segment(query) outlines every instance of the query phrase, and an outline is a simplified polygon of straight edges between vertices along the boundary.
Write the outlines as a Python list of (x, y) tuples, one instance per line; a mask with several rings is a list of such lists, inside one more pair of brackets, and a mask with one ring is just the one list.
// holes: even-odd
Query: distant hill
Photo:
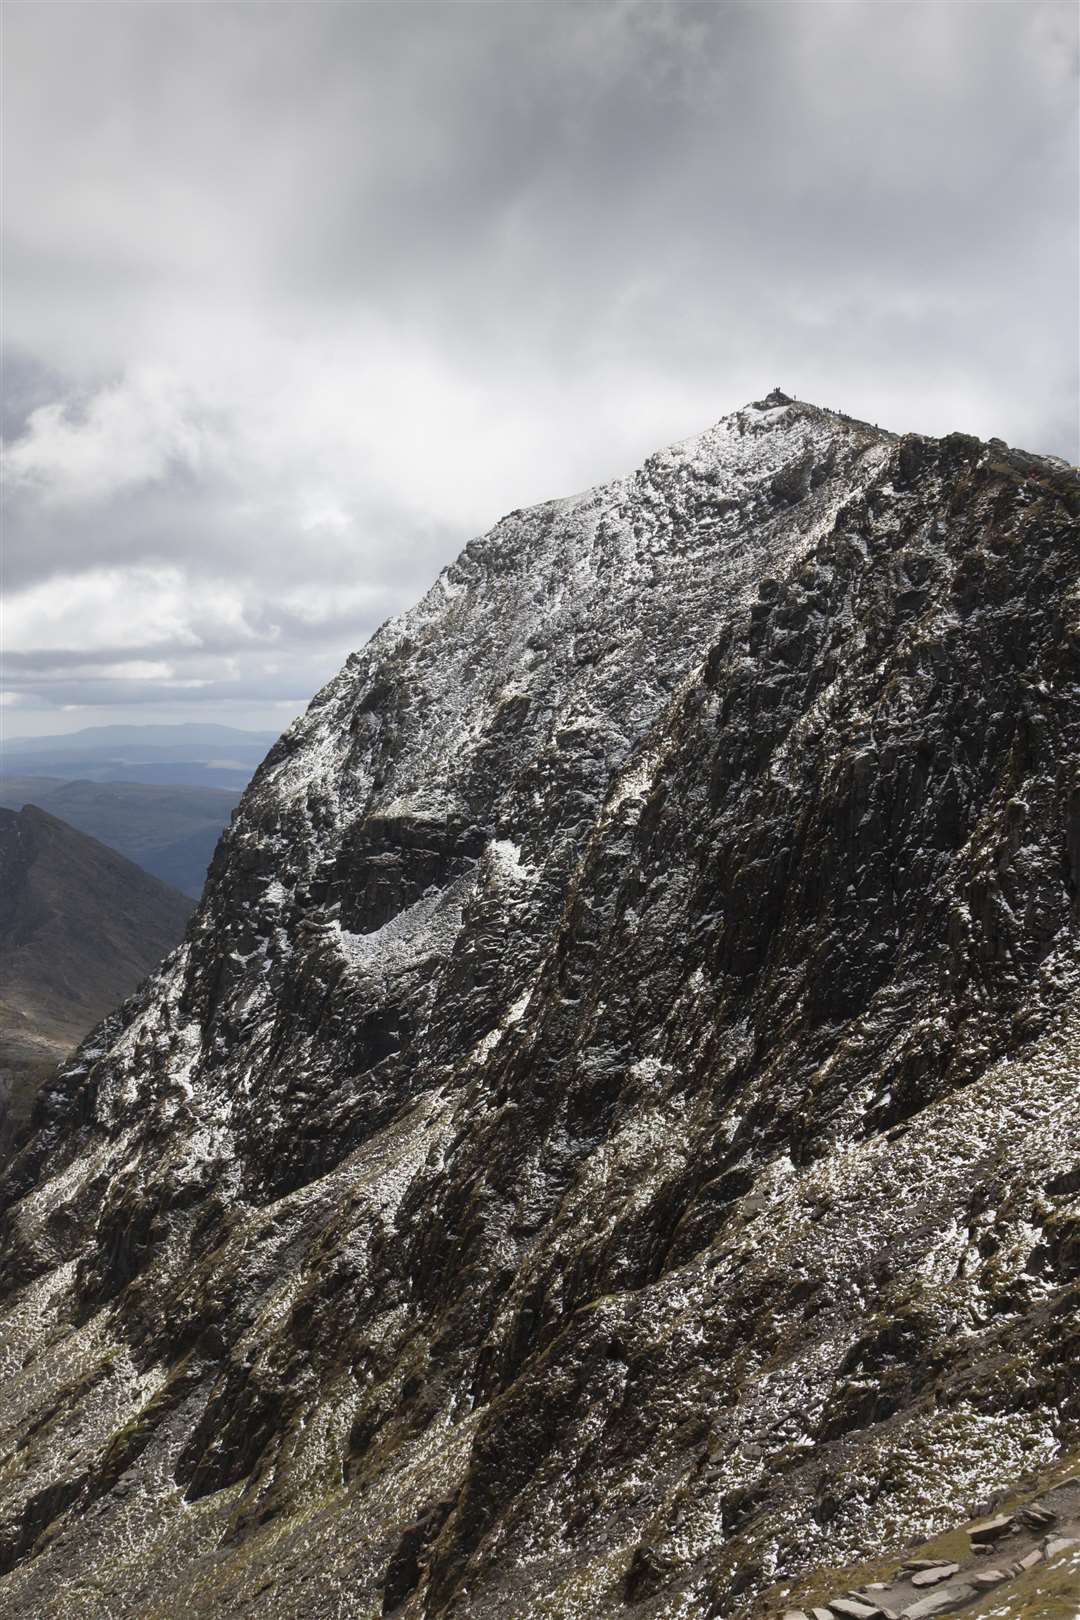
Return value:
[(254, 731), (213, 723), (107, 725), (81, 728), (70, 732), (38, 737), (14, 738), (12, 747), (29, 752), (47, 752), (58, 745), (78, 749), (116, 749), (142, 751), (148, 748), (176, 748), (194, 753), (210, 749), (226, 749), (259, 741), (265, 750), (278, 737), (275, 731)]
[(103, 782), (139, 782), (157, 785), (180, 785), (242, 790), (278, 734), (209, 724), (92, 727), (57, 736), (10, 739), (4, 750), (3, 770), (6, 775), (32, 775)]
[(0, 776), (0, 806), (18, 810), (32, 802), (115, 850), (160, 879), (194, 898), (199, 896), (216, 843), (240, 795), (240, 790), (178, 785), (168, 786), (121, 782), (66, 781), (43, 775)]
[(26, 1119), (39, 1082), (101, 1018), (123, 1000), (180, 940), (193, 907), (191, 901), (99, 842), (34, 805), (17, 812), (0, 808), (0, 1155)]

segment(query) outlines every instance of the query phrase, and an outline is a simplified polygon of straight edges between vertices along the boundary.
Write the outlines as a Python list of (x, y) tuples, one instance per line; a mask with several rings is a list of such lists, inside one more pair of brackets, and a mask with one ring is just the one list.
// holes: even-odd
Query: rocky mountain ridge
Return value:
[(780, 1582), (933, 1534), (1001, 1484), (1050, 1467), (1080, 1445), (1077, 1096), (1080, 848), (1080, 491), (1059, 463), (966, 438), (901, 438), (774, 394), (608, 486), (508, 517), (463, 553), (416, 608), (379, 631), (269, 754), (222, 841), (188, 940), (50, 1085), (3, 1192), (5, 1438), (0, 1443), (0, 1593), (12, 1615), (423, 1617), (744, 1617), (771, 1603)]

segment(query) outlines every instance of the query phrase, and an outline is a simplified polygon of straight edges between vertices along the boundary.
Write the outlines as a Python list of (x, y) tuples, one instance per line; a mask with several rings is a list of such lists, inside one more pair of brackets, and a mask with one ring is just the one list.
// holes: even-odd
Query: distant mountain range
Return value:
[(180, 785), (242, 790), (276, 738), (274, 731), (247, 731), (217, 724), (96, 726), (58, 736), (11, 739), (4, 750), (2, 768), (7, 776), (32, 775), (100, 782), (136, 782), (157, 785)]
[(42, 1078), (77, 1044), (90, 1028), (125, 999), (181, 938), (193, 907), (191, 901), (108, 848), (39, 808), (30, 805), (18, 812), (0, 808), (0, 1158), (28, 1116), (32, 1098)]
[(0, 776), (0, 806), (17, 810), (28, 804), (37, 805), (125, 856), (162, 881), (197, 899), (200, 894), (208, 865), (221, 832), (239, 798), (239, 790), (179, 785), (151, 785), (135, 782), (66, 781), (43, 775)]
[(0, 762), (0, 806), (17, 810), (35, 804), (120, 853), (151, 874), (194, 898), (199, 896), (217, 840), (250, 777), (277, 737), (274, 732), (248, 731), (216, 724), (118, 725), (87, 728), (60, 736), (17, 738), (8, 742)]

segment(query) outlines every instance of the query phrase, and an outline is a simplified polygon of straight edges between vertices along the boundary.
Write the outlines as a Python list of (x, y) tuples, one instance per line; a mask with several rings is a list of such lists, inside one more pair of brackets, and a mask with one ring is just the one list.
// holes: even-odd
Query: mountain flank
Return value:
[[(791, 1611), (819, 1620), (1058, 1614), (1076, 1575), (1074, 1476), (1080, 1468), (1080, 479), (1055, 461), (961, 435), (901, 437), (773, 393), (610, 484), (509, 516), (468, 547), (415, 608), (377, 631), (269, 752), (222, 839), (185, 941), (40, 1092), (30, 1133), (0, 1186), (0, 1606), (15, 1620), (190, 1620), (757, 1620)], [(1005, 1503), (1016, 1531), (979, 1555), (971, 1535)], [(1000, 1556), (1002, 1581), (980, 1590), (973, 1567)]]
[(191, 902), (99, 843), (34, 805), (26, 805), (19, 813), (0, 808), (0, 1075), (1, 1147), (26, 1123), (32, 1095), (40, 1081), (79, 1043), (86, 1033), (131, 992), (180, 940), (192, 909)]

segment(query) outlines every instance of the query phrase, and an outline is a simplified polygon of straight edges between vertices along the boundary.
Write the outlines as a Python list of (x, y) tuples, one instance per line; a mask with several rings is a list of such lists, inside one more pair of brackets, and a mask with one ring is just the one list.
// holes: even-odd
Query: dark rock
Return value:
[(452, 1499), (435, 1505), (404, 1531), (389, 1562), (383, 1584), (382, 1612), (385, 1616), (395, 1613), (419, 1585), (427, 1554), (453, 1506)]

